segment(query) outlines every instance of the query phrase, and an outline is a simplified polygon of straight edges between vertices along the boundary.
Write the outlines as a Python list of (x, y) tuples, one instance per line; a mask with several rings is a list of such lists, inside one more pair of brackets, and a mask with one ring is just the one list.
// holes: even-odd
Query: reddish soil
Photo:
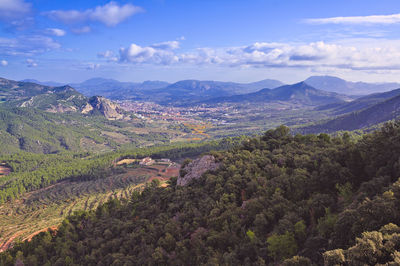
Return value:
[(165, 173), (162, 174), (172, 177), (177, 177), (179, 174), (179, 167), (169, 167), (171, 168), (167, 168), (165, 172)]
[(52, 227), (48, 227), (37, 231), (33, 233), (24, 239), (23, 240), (23, 241), (27, 240), (28, 242), (32, 240), (32, 238), (42, 232), (45, 232), (49, 230), (50, 229), (54, 231), (57, 230), (57, 226), (50, 226)]
[(19, 232), (18, 232), (11, 237), (6, 241), (1, 244), (0, 248), (0, 252), (3, 252), (9, 248), (12, 244), (15, 238), (16, 238), (24, 232), (21, 231)]
[(163, 165), (157, 164), (159, 165), (153, 165), (150, 167), (147, 168), (152, 169), (159, 171), (159, 172), (165, 169), (168, 165)]

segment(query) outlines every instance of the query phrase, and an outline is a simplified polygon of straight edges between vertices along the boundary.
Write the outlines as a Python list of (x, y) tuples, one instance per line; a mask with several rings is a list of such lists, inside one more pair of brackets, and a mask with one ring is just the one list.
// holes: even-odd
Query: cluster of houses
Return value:
[(154, 161), (151, 157), (146, 157), (144, 158), (139, 161), (139, 165), (143, 165), (147, 166), (152, 165), (155, 163), (155, 159)]

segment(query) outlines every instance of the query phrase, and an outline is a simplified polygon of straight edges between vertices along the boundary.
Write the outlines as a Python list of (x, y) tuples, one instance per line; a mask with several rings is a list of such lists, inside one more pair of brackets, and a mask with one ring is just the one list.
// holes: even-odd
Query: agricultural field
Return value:
[(144, 189), (146, 185), (156, 179), (160, 181), (160, 186), (167, 186), (167, 182), (170, 178), (178, 175), (179, 169), (179, 164), (173, 163), (159, 163), (149, 166), (141, 166), (135, 163), (137, 160), (129, 159), (124, 159), (117, 162), (112, 174), (104, 178), (78, 181), (68, 180), (61, 181), (53, 185), (26, 194), (22, 197), (15, 201), (6, 203), (0, 206), (0, 252), (6, 250), (16, 241), (30, 240), (34, 235), (50, 228), (55, 229), (61, 222), (66, 217), (75, 211), (84, 210), (91, 210), (111, 199), (126, 199), (130, 197), (134, 191), (140, 191)]

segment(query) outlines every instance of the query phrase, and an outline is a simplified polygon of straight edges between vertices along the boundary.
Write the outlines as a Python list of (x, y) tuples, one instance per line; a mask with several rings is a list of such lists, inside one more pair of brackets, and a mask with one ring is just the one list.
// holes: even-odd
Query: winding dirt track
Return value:
[(15, 234), (11, 237), (5, 242), (0, 246), (0, 252), (2, 252), (8, 249), (8, 247), (9, 249), (12, 243), (13, 243), (14, 239), (21, 235), (23, 232), (24, 231), (19, 231), (19, 232)]
[(28, 242), (32, 240), (32, 238), (42, 232), (45, 232), (49, 230), (50, 229), (54, 231), (57, 230), (58, 227), (56, 226), (50, 226), (52, 227), (45, 228), (37, 231), (33, 233), (24, 239), (23, 240), (23, 241), (27, 240)]

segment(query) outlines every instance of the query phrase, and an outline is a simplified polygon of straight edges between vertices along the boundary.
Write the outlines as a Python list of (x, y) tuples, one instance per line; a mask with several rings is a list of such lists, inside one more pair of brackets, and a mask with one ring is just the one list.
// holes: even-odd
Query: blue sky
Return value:
[(361, 80), (373, 82), (392, 81), (400, 82), (400, 2), (396, 0), (349, 0), (345, 1), (287, 0), (154, 0), (120, 1), (0, 0), (0, 76), (17, 80), (31, 78), (45, 81), (78, 82), (94, 77), (112, 78), (125, 81), (162, 80), (171, 82), (183, 79), (206, 79), (245, 82), (271, 78), (294, 83), (311, 75), (334, 75), (353, 81)]

